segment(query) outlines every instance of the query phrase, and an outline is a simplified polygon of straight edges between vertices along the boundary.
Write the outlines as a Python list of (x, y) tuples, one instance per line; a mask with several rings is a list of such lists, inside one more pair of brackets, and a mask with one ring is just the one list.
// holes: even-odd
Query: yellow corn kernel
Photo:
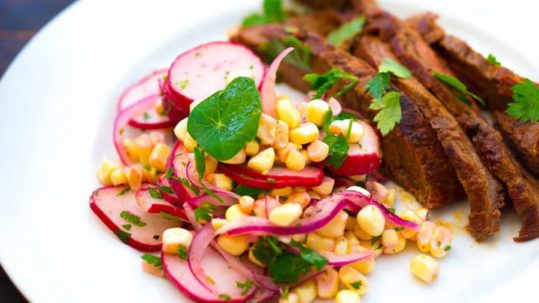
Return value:
[(308, 193), (311, 199), (315, 199), (320, 200), (321, 198), (321, 196), (317, 193), (313, 191), (309, 191), (306, 193)]
[(251, 214), (251, 213), (253, 210), (255, 201), (252, 197), (248, 196), (241, 196), (238, 201), (240, 203), (238, 204), (241, 211), (246, 214)]
[(299, 300), (297, 301), (300, 303), (310, 303), (314, 301), (316, 299), (317, 295), (317, 288), (316, 283), (314, 279), (311, 279), (306, 282), (292, 289), (292, 293), (296, 294)]
[(348, 214), (344, 211), (340, 211), (333, 219), (324, 226), (318, 230), (317, 231), (321, 236), (337, 238), (335, 237), (342, 237), (344, 234), (347, 218), (348, 220)]
[(270, 211), (269, 217), (269, 221), (275, 225), (284, 226), (290, 226), (300, 218), (302, 214), (302, 209), (300, 205), (293, 203), (285, 204), (276, 207)]
[(372, 205), (368, 205), (359, 211), (356, 218), (359, 225), (363, 231), (372, 236), (378, 236), (382, 234), (384, 230), (385, 224), (385, 219), (382, 213), (376, 206)]
[(367, 190), (365, 188), (358, 186), (351, 186), (346, 189), (346, 190), (355, 191), (360, 193), (368, 197), (372, 196), (371, 195), (371, 193)]
[[(400, 218), (401, 218), (408, 221), (413, 222), (419, 225), (424, 221), (419, 217), (417, 213), (409, 209), (407, 209), (402, 212), (401, 211)], [(406, 239), (415, 240), (418, 232), (417, 230), (407, 228), (403, 228), (405, 229), (401, 231), (401, 233)]]
[(218, 245), (231, 255), (236, 256), (242, 255), (249, 247), (249, 243), (246, 236), (242, 235), (236, 236), (232, 236), (224, 234), (221, 234), (217, 240)]
[(334, 187), (335, 181), (333, 178), (328, 177), (324, 177), (323, 182), (319, 185), (315, 187), (311, 188), (311, 190), (324, 197), (327, 196), (332, 193)]
[(283, 187), (285, 188), (273, 189), (271, 190), (269, 194), (270, 196), (275, 197), (285, 197), (290, 196), (293, 192), (293, 191), (292, 187)]
[(266, 207), (266, 203), (265, 199), (266, 198), (256, 199), (253, 208), (253, 212), (255, 215), (255, 216), (263, 218), (267, 218)]
[(234, 188), (234, 184), (233, 180), (224, 174), (217, 173), (213, 173), (208, 175), (207, 175), (206, 179), (212, 184), (216, 186), (218, 188), (225, 190), (230, 191)]
[(330, 109), (330, 108), (327, 102), (323, 101), (324, 100), (316, 99), (318, 100), (313, 100), (308, 103), (306, 109), (306, 118), (308, 122), (311, 122), (319, 126), (322, 126), (324, 118), (326, 114)]
[(137, 144), (132, 140), (130, 139), (125, 139), (124, 142), (126, 153), (130, 161), (134, 163), (138, 161), (139, 159), (139, 155), (138, 157), (139, 151)]
[(306, 242), (306, 246), (314, 250), (319, 251), (326, 251), (333, 252), (335, 249), (335, 242), (333, 238), (323, 237), (316, 233), (310, 233), (307, 235)]
[(150, 263), (145, 260), (142, 260), (142, 266), (141, 266), (143, 271), (149, 274), (160, 277), (164, 276), (164, 273), (162, 269)]
[(336, 296), (336, 303), (361, 303), (360, 295), (355, 292), (351, 290), (340, 290)]
[(440, 270), (440, 267), (437, 261), (431, 257), (423, 254), (414, 257), (411, 261), (410, 266), (411, 273), (418, 278), (423, 281), (427, 283), (431, 283), (434, 281)]
[(136, 191), (138, 191), (141, 187), (143, 179), (142, 169), (140, 167), (132, 166), (131, 167), (127, 167), (124, 169), (124, 173), (127, 180), (127, 183), (131, 189), (131, 190)]
[[(347, 239), (349, 246), (358, 245), (359, 245), (359, 241), (358, 239), (353, 232), (349, 231), (346, 231), (344, 237)], [(351, 217), (348, 218), (353, 218), (355, 223), (355, 218)]]
[(277, 122), (274, 118), (269, 115), (263, 113), (260, 118), (259, 127), (257, 132), (257, 136), (260, 140), (261, 144), (266, 145), (273, 145), (275, 141)]
[(169, 228), (163, 232), (162, 239), (162, 252), (169, 254), (177, 254), (182, 246), (187, 251), (192, 242), (193, 236), (191, 232), (185, 229), (181, 228)]
[(293, 150), (298, 150), (298, 152), (301, 148), (301, 146), (298, 147), (298, 146), (294, 144), (289, 142), (285, 147), (277, 150), (277, 158), (279, 162), (284, 163), (285, 163), (289, 153)]
[(334, 253), (340, 255), (344, 255), (348, 253), (349, 245), (347, 239), (344, 237), (340, 237), (336, 239), (335, 240), (335, 246)]
[(211, 222), (212, 226), (216, 231), (223, 227), (224, 226), (228, 223), (228, 220), (219, 218), (212, 218)]
[(430, 244), (430, 252), (434, 257), (441, 258), (445, 256), (450, 249), (451, 239), (452, 241), (451, 231), (447, 228), (443, 226), (439, 226), (434, 229), (431, 239)]
[(308, 193), (304, 192), (298, 192), (300, 193), (296, 193), (289, 196), (287, 200), (287, 203), (296, 203), (300, 205), (303, 208), (307, 207), (307, 206), (310, 202), (310, 197)]
[(297, 234), (292, 236), (292, 240), (293, 240), (297, 242), (304, 242), (307, 236), (306, 234)]
[(183, 139), (183, 143), (186, 151), (190, 153), (194, 152), (194, 151), (198, 144), (191, 135), (187, 132)]
[(289, 293), (288, 296), (284, 297), (282, 297), (279, 299), (279, 303), (299, 303), (299, 299), (297, 295), (294, 293)]
[(149, 159), (151, 154), (153, 150), (154, 145), (151, 140), (150, 136), (147, 134), (142, 134), (135, 139), (135, 142), (138, 147), (138, 153), (139, 159), (142, 164), (149, 164)]
[(345, 265), (340, 268), (338, 273), (339, 279), (343, 285), (347, 288), (356, 292), (357, 294), (362, 295), (366, 293), (369, 287), (368, 279), (362, 274), (351, 266), (349, 265)]
[(154, 183), (157, 181), (158, 177), (157, 170), (153, 167), (149, 165), (145, 165), (144, 167), (140, 167), (138, 164), (137, 166), (141, 168), (140, 169), (142, 173), (142, 176), (143, 182), (147, 182)]
[(295, 144), (302, 145), (307, 144), (313, 142), (318, 139), (319, 135), (319, 131), (317, 127), (314, 123), (305, 123), (300, 126), (290, 131), (290, 141)]
[(149, 164), (153, 167), (159, 171), (164, 172), (166, 169), (166, 164), (169, 156), (171, 152), (171, 148), (166, 144), (162, 143), (159, 143), (155, 145), (149, 158)]
[(353, 175), (355, 176), (351, 176), (348, 178), (355, 182), (365, 182), (367, 178), (366, 175)]
[(316, 276), (315, 278), (317, 286), (317, 293), (319, 298), (325, 299), (329, 299), (333, 298), (337, 295), (339, 288), (339, 279), (338, 274), (336, 270), (330, 267), (324, 272)]
[(285, 162), (287, 168), (294, 171), (300, 171), (304, 169), (306, 165), (306, 160), (304, 156), (300, 151), (294, 149), (289, 152)]
[(414, 211), (423, 221), (427, 220), (429, 210), (426, 208), (419, 208)]
[(253, 249), (250, 249), (248, 255), (248, 259), (253, 263), (261, 267), (265, 267), (265, 265), (259, 261), (256, 257), (253, 252)]
[(100, 183), (104, 186), (108, 186), (112, 185), (110, 176), (112, 171), (119, 167), (116, 163), (113, 162), (108, 160), (104, 160), (100, 165), (97, 171), (97, 178)]
[(420, 251), (425, 252), (429, 252), (430, 250), (430, 245), (433, 233), (436, 226), (435, 224), (429, 221), (426, 221), (421, 224), (418, 234), (417, 232), (417, 245)]
[(267, 174), (268, 171), (273, 167), (275, 159), (275, 152), (273, 148), (267, 148), (254, 157), (253, 157), (248, 161), (247, 166), (250, 168), (263, 174)]
[(239, 204), (235, 204), (227, 208), (225, 213), (225, 217), (228, 221), (232, 221), (248, 216), (248, 214), (242, 211)]
[(368, 241), (360, 241), (360, 244), (361, 246), (374, 251), (374, 252), (373, 256), (376, 257), (380, 256), (382, 254), (382, 250), (383, 246), (381, 242), (381, 239), (378, 239), (375, 241), (372, 239)]
[(331, 123), (329, 127), (330, 132), (336, 135), (342, 134), (344, 137), (348, 138), (348, 143), (356, 143), (360, 142), (364, 135), (364, 130), (362, 125), (349, 119), (342, 120), (338, 120)]
[(403, 251), (406, 246), (406, 239), (399, 233), (393, 229), (388, 229), (384, 231), (382, 235), (383, 253), (388, 254), (393, 254)]
[(396, 199), (396, 190), (394, 189), (390, 189), (389, 188), (388, 193), (384, 201), (383, 200), (384, 205), (388, 206), (389, 207), (393, 206), (394, 203)]
[(286, 99), (282, 99), (277, 102), (277, 114), (280, 120), (284, 121), (291, 129), (298, 127), (301, 121), (300, 114), (298, 110), (290, 100)]
[(307, 148), (307, 151), (309, 159), (314, 162), (319, 162), (324, 161), (327, 157), (329, 153), (329, 146), (324, 142), (320, 140), (316, 140), (310, 144)]
[(289, 139), (289, 126), (284, 122), (280, 120), (277, 122), (275, 140), (273, 147), (276, 149), (280, 149), (286, 147), (288, 143)]
[(311, 164), (311, 160), (310, 160), (308, 155), (308, 151), (304, 149), (303, 149), (299, 151), (301, 152), (300, 153), (304, 156), (303, 157), (305, 160), (306, 166), (310, 165)]
[(353, 219), (356, 219), (356, 224), (353, 230), (353, 232), (357, 238), (362, 239), (360, 240), (368, 241), (372, 239), (372, 236), (361, 229), (361, 227), (357, 223), (357, 219), (355, 218)]
[[(375, 268), (375, 255), (372, 255), (366, 258), (355, 262), (349, 265), (351, 266), (358, 271), (363, 274), (367, 274), (372, 272)], [(362, 246), (358, 245), (351, 245), (349, 248), (349, 253), (361, 253), (367, 251), (368, 249)]]
[(174, 133), (177, 139), (180, 140), (184, 140), (185, 136), (187, 133), (187, 128), (188, 118), (184, 118), (178, 123), (174, 129)]
[(115, 168), (110, 174), (110, 180), (113, 186), (116, 186), (126, 184), (127, 180), (123, 170), (122, 168)]
[(246, 154), (249, 156), (255, 156), (260, 150), (260, 146), (257, 141), (254, 140), (247, 143), (244, 149)]
[(205, 175), (208, 175), (216, 172), (218, 166), (218, 162), (216, 159), (209, 155), (207, 155), (205, 159)]
[(246, 160), (246, 154), (244, 150), (242, 149), (235, 155), (231, 158), (221, 162), (228, 164), (234, 164), (232, 165), (243, 164)]
[(163, 132), (155, 131), (153, 131), (149, 133), (150, 140), (154, 146), (160, 143), (164, 143), (165, 141), (165, 136)]

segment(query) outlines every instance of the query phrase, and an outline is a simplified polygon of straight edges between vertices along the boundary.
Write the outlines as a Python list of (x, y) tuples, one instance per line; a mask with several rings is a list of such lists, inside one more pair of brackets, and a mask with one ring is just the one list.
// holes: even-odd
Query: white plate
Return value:
[[(201, 42), (226, 38), (226, 32), (241, 20), (242, 16), (259, 9), (259, 1), (238, 0), (156, 1), (96, 1), (77, 2), (46, 26), (29, 44), (11, 66), (0, 83), (1, 118), (0, 123), (0, 182), (2, 189), (0, 220), (0, 254), (2, 266), (31, 302), (183, 302), (182, 296), (166, 281), (144, 274), (140, 269), (140, 253), (120, 243), (92, 214), (87, 204), (90, 193), (97, 185), (94, 177), (96, 168), (104, 155), (113, 156), (111, 129), (116, 98), (127, 85), (155, 68), (167, 66), (178, 53)], [(510, 210), (499, 239), (483, 245), (475, 244), (465, 233), (457, 233), (450, 256), (441, 261), (442, 271), (438, 281), (427, 287), (414, 280), (408, 272), (408, 260), (416, 251), (412, 248), (400, 256), (379, 258), (376, 272), (370, 276), (371, 288), (363, 302), (492, 302), (522, 296), (521, 302), (532, 302), (536, 292), (531, 285), (539, 275), (539, 241), (517, 245), (510, 240), (519, 227)], [(404, 15), (432, 8), (443, 16), (442, 22), (449, 31), (459, 34), (482, 51), (494, 53), (505, 64), (534, 79), (539, 80), (539, 68), (530, 55), (539, 53), (539, 42), (534, 31), (538, 28), (536, 1), (515, 0), (509, 1), (395, 1), (381, 1), (389, 10)], [(454, 220), (450, 210), (438, 215)], [(465, 208), (465, 203), (456, 207)]]

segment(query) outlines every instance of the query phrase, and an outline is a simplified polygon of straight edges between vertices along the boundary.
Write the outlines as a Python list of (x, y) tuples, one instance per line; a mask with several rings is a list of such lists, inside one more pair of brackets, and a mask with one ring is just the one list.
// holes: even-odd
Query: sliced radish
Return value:
[(277, 117), (276, 106), (277, 97), (275, 89), (276, 84), (277, 72), (280, 65), (282, 61), (288, 54), (294, 50), (294, 48), (287, 48), (280, 53), (271, 64), (268, 69), (263, 79), (260, 91), (261, 91), (261, 100), (263, 112), (273, 117)]
[(163, 97), (163, 105), (167, 114), (171, 120), (175, 121), (179, 121), (184, 118), (188, 116), (190, 111), (189, 105), (190, 104), (180, 99), (174, 94), (172, 92), (168, 84), (168, 81), (160, 80), (159, 83)]
[(193, 274), (190, 269), (187, 261), (182, 259), (175, 255), (162, 254), (162, 262), (163, 268), (168, 279), (186, 296), (196, 302), (220, 303), (235, 302), (239, 303), (245, 302), (254, 295), (256, 288), (253, 287), (246, 295), (241, 295), (243, 290), (237, 287), (236, 282), (244, 283), (248, 278), (231, 269), (227, 262), (216, 252), (212, 249), (207, 249), (204, 254), (200, 263), (204, 272), (215, 284), (213, 285), (217, 292), (212, 292), (204, 287)]
[(129, 87), (123, 92), (119, 99), (117, 104), (117, 108), (118, 112), (119, 112), (131, 105), (149, 96), (154, 95), (159, 95), (161, 92), (158, 81), (163, 78), (167, 76), (167, 69), (161, 69), (153, 72)]
[(146, 107), (144, 112), (140, 116), (131, 117), (129, 121), (129, 125), (136, 128), (146, 130), (150, 130), (170, 128), (174, 127), (178, 121), (172, 121), (168, 115), (163, 115), (159, 114), (155, 111), (155, 107), (158, 102), (162, 102), (162, 98), (161, 95), (150, 95), (138, 102), (143, 103)]
[(169, 167), (171, 167), (173, 171), (173, 177), (169, 181), (171, 187), (176, 194), (180, 201), (186, 201), (194, 198), (198, 195), (194, 191), (183, 183), (181, 182), (188, 182), (186, 174), (186, 167), (189, 162), (189, 154), (185, 149), (182, 141), (178, 140), (174, 146), (169, 159)]
[(323, 182), (324, 174), (322, 169), (314, 167), (306, 167), (303, 171), (297, 172), (284, 168), (273, 168), (265, 175), (256, 172), (246, 167), (238, 165), (219, 164), (219, 170), (221, 171), (239, 184), (264, 189), (282, 188), (290, 186), (313, 187), (320, 185)]
[[(146, 212), (152, 214), (159, 214), (164, 213), (178, 218), (184, 221), (187, 221), (183, 208), (177, 207), (171, 204), (163, 199), (158, 199), (151, 196), (149, 189), (145, 188), (140, 190), (135, 194), (136, 200), (139, 206)], [(159, 190), (155, 187), (155, 191), (159, 192)]]
[(330, 108), (332, 111), (332, 115), (335, 116), (339, 115), (342, 111), (342, 107), (339, 101), (336, 99), (332, 97), (328, 100), (328, 104)]
[[(163, 231), (169, 228), (178, 226), (178, 222), (165, 219), (158, 215), (150, 214), (146, 212), (139, 206), (135, 197), (135, 193), (127, 190), (126, 186), (119, 186), (117, 187), (103, 187), (93, 192), (90, 201), (90, 207), (93, 211), (109, 229), (113, 231), (122, 241), (132, 247), (141, 251), (159, 251), (161, 248), (161, 235)], [(136, 224), (128, 221), (120, 216), (124, 212), (139, 217), (139, 223)]]
[(160, 188), (160, 192), (163, 197), (164, 200), (175, 206), (180, 206), (184, 201), (181, 200), (176, 194), (176, 193), (171, 194), (169, 193), (171, 192), (162, 190), (162, 189), (166, 188), (168, 189), (169, 188), (173, 190), (169, 182), (167, 179), (166, 175), (162, 175), (157, 181), (157, 185), (158, 184)]
[(368, 174), (376, 170), (381, 165), (381, 154), (378, 136), (372, 127), (367, 123), (363, 121), (358, 121), (363, 127), (365, 134), (359, 145), (355, 144), (350, 145), (347, 158), (341, 166), (337, 169), (334, 168), (328, 165), (327, 169), (340, 176), (346, 176), (363, 175)]
[(231, 73), (242, 71), (247, 72), (252, 75), (257, 85), (260, 85), (265, 72), (265, 67), (262, 61), (250, 50), (242, 45), (229, 42), (211, 42), (191, 49), (178, 56), (169, 69), (169, 75), (168, 80), (171, 93), (180, 101), (186, 103), (190, 103), (196, 100), (202, 100), (208, 97), (217, 91), (225, 88), (227, 84), (227, 76)]

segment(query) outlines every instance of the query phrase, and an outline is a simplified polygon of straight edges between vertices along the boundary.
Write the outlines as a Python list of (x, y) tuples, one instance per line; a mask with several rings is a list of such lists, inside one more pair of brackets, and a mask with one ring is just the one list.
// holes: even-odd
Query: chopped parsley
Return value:
[(344, 163), (346, 159), (348, 154), (349, 146), (347, 141), (345, 137), (341, 134), (337, 136), (333, 135), (329, 130), (329, 126), (333, 120), (333, 115), (330, 109), (325, 115), (323, 121), (323, 129), (327, 136), (322, 140), (328, 145), (329, 149), (328, 156), (326, 160), (327, 164), (337, 169)]
[(121, 230), (118, 230), (114, 231), (115, 235), (124, 243), (127, 244), (129, 241), (131, 237), (131, 234), (127, 232)]
[(267, 183), (271, 183), (270, 184), (276, 183), (276, 182), (275, 178), (273, 178), (269, 177), (271, 178), (267, 178)]
[(319, 270), (321, 270), (328, 262), (327, 258), (326, 258), (322, 256), (318, 253), (302, 245), (301, 243), (293, 241), (290, 245), (299, 249), (301, 258), (310, 264), (314, 266)]
[(178, 254), (177, 252), (179, 258), (185, 260), (187, 260), (188, 256), (188, 252), (185, 246), (181, 245), (178, 250)]
[(236, 281), (236, 286), (240, 289), (242, 290), (241, 295), (246, 295), (251, 290), (253, 286), (252, 281), (248, 278), (247, 277), (245, 282)]
[(150, 115), (146, 112), (144, 112), (143, 115), (143, 119), (144, 121), (148, 121), (150, 119)]
[(177, 222), (181, 222), (181, 219), (178, 217), (164, 212), (160, 212), (160, 216), (165, 219)]
[(362, 281), (358, 281), (354, 282), (350, 283), (350, 284), (355, 290), (359, 290), (362, 286)]
[(230, 301), (231, 299), (231, 297), (229, 295), (225, 294), (220, 294), (219, 293), (218, 298), (226, 301)]
[(147, 164), (146, 163), (143, 167), (146, 171), (150, 172), (152, 169), (151, 165)]
[(204, 152), (200, 147), (196, 147), (194, 150), (195, 161), (197, 173), (198, 173), (199, 181), (204, 177), (206, 169), (205, 162), (205, 157)]
[(131, 229), (132, 225), (130, 224), (125, 224), (121, 226), (123, 227), (123, 228), (128, 231)]
[(145, 254), (140, 257), (148, 263), (160, 269), (162, 268), (162, 262), (161, 257), (149, 254)]
[(468, 96), (472, 98), (481, 104), (485, 105), (484, 101), (479, 97), (473, 93), (468, 90), (467, 86), (455, 77), (436, 72), (435, 71), (434, 76), (443, 83), (450, 88), (451, 88), (459, 94), (458, 96), (459, 100), (466, 104), (471, 105), (471, 102), (467, 98)]
[(354, 19), (342, 25), (338, 28), (331, 32), (328, 36), (328, 41), (333, 45), (337, 47), (341, 46), (347, 41), (348, 41), (361, 32), (366, 22), (365, 16), (361, 16)]
[(168, 167), (170, 168), (167, 168), (165, 175), (165, 176), (167, 180), (171, 180), (173, 176), (174, 173), (172, 167)]
[(177, 87), (178, 87), (182, 90), (186, 89), (187, 86), (189, 82), (189, 80), (181, 80), (183, 81), (179, 81), (175, 83)]
[(116, 195), (118, 196), (122, 196), (129, 192), (131, 190), (129, 189), (131, 188), (127, 187), (121, 191)]
[(501, 64), (497, 59), (492, 53), (490, 53), (487, 58), (486, 60), (491, 64), (496, 66), (500, 66)]
[(201, 194), (200, 193), (200, 191), (197, 187), (190, 183), (188, 179), (184, 178), (173, 177), (173, 179), (179, 182), (183, 185), (188, 188), (192, 191), (197, 195)]
[(163, 197), (161, 193), (157, 190), (155, 189), (157, 188), (149, 187), (148, 186), (148, 190), (151, 197), (155, 199), (163, 199)]
[(172, 194), (170, 195), (174, 194), (174, 192), (170, 186), (157, 185), (157, 188), (160, 190), (158, 191), (168, 194)]
[(277, 39), (273, 39), (269, 42), (262, 46), (262, 53), (266, 55), (266, 61), (270, 62), (281, 52), (289, 47), (293, 47), (294, 51), (289, 54), (284, 60), (287, 64), (308, 72), (312, 71), (312, 52), (310, 48), (297, 38), (293, 36), (287, 36), (281, 40)]
[(448, 245), (444, 247), (444, 251), (447, 252), (451, 250), (451, 246), (449, 245)]
[(330, 89), (336, 84), (340, 81), (345, 81), (349, 82), (347, 85), (336, 93), (336, 96), (340, 96), (344, 94), (354, 87), (358, 82), (358, 78), (337, 68), (332, 68), (331, 70), (322, 75), (316, 73), (312, 73), (308, 74), (303, 77), (304, 80), (311, 84), (311, 90), (315, 90), (316, 92), (313, 97), (313, 99), (319, 99)]
[(194, 210), (195, 220), (198, 222), (207, 222), (211, 221), (214, 212), (217, 206), (211, 205), (209, 203), (205, 203), (200, 207), (199, 207)]
[(241, 196), (249, 196), (255, 199), (257, 199), (260, 195), (268, 193), (270, 191), (266, 190), (252, 187), (242, 185), (238, 185), (234, 190), (234, 194), (235, 193)]
[(392, 208), (387, 209), (392, 213), (395, 214), (396, 210), (396, 209), (392, 207)]
[(381, 236), (375, 236), (373, 237), (372, 237), (370, 242), (371, 246), (373, 245), (381, 239)]
[(401, 226), (400, 227), (396, 227), (393, 229), (397, 232), (405, 230), (403, 229), (405, 228)]
[(120, 213), (120, 217), (126, 221), (132, 224), (137, 226), (142, 227), (148, 225), (144, 222), (140, 220), (142, 219), (138, 216), (129, 212), (130, 211), (123, 211)]
[(401, 95), (397, 92), (393, 91), (386, 94), (381, 98), (373, 99), (371, 105), (370, 103), (369, 109), (378, 111), (373, 120), (377, 123), (377, 127), (384, 136), (391, 132), (394, 128), (400, 121), (402, 117), (402, 113), (401, 109), (400, 100)]
[(513, 93), (513, 102), (509, 104), (507, 112), (510, 116), (524, 123), (528, 122), (535, 123), (539, 121), (539, 89), (533, 82), (528, 79), (527, 78), (524, 82), (517, 84), (512, 87)]
[(242, 27), (247, 27), (255, 25), (260, 25), (272, 23), (279, 23), (283, 22), (286, 18), (286, 13), (283, 9), (282, 4), (282, 0), (264, 0), (263, 5), (263, 14), (252, 14), (245, 17), (242, 23)]

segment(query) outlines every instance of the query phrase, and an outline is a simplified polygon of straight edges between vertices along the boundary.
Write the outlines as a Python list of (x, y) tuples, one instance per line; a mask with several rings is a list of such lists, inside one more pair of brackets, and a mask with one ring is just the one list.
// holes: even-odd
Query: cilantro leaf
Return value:
[(468, 102), (464, 102), (465, 97), (467, 96), (472, 98), (478, 102), (483, 105), (485, 105), (485, 102), (479, 97), (473, 93), (468, 90), (467, 86), (458, 79), (455, 77), (436, 72), (435, 71), (434, 75), (437, 79), (441, 81), (447, 86), (454, 89), (464, 95), (463, 98), (459, 97), (459, 99), (465, 103), (470, 103)]
[(348, 155), (349, 145), (345, 137), (341, 134), (337, 136), (331, 135), (327, 135), (322, 141), (329, 145), (329, 154), (327, 160), (326, 158), (326, 163), (331, 166), (337, 169), (344, 163)]
[(362, 286), (362, 281), (358, 281), (354, 282), (350, 283), (350, 284), (355, 290), (359, 290)]
[(229, 295), (225, 294), (220, 294), (219, 293), (218, 298), (223, 300), (228, 301), (232, 300), (232, 299)]
[(174, 173), (172, 167), (168, 167), (170, 168), (167, 168), (165, 176), (167, 180), (171, 180), (173, 176)]
[(361, 16), (356, 18), (351, 21), (344, 24), (330, 33), (327, 38), (330, 43), (335, 46), (338, 47), (348, 40), (351, 39), (362, 31), (365, 24), (366, 20), (365, 16)]
[(300, 277), (301, 276), (307, 273), (311, 270), (311, 264), (310, 264), (302, 258), (289, 252), (285, 251), (278, 256), (273, 263), (268, 266), (268, 273), (273, 279), (277, 283), (284, 283), (289, 284), (298, 282)]
[(390, 74), (388, 73), (379, 73), (369, 81), (365, 86), (369, 94), (373, 96), (373, 98), (381, 98), (387, 89), (389, 89), (390, 85)]
[(377, 123), (377, 127), (384, 136), (388, 134), (394, 128), (396, 124), (400, 122), (402, 114), (401, 110), (400, 99), (400, 93), (392, 91), (388, 93), (381, 98), (373, 99), (371, 104), (369, 108), (373, 110), (377, 110), (379, 111), (376, 115), (373, 120)]
[(340, 81), (349, 80), (350, 82), (335, 95), (338, 96), (342, 95), (355, 86), (358, 82), (358, 78), (337, 68), (332, 68), (331, 70), (322, 75), (315, 73), (311, 73), (304, 76), (304, 80), (311, 84), (311, 90), (316, 90), (316, 92), (312, 99), (319, 99), (330, 89), (336, 84)]
[(181, 222), (181, 219), (179, 217), (172, 215), (168, 213), (162, 212), (160, 212), (160, 216), (165, 219), (177, 222)]
[(267, 24), (267, 19), (262, 15), (256, 13), (246, 16), (243, 20), (241, 26), (242, 27), (244, 28), (256, 25), (262, 25)]
[(256, 199), (262, 194), (264, 194), (268, 192), (268, 190), (261, 189), (242, 185), (238, 185), (234, 190), (234, 194), (235, 193), (241, 196), (249, 196), (255, 199)]
[(216, 93), (203, 101), (197, 106), (193, 110), (190, 114), (187, 127), (189, 133), (206, 152), (221, 162), (233, 157), (244, 147), (246, 143), (255, 139), (257, 132), (260, 118), (262, 111), (259, 93), (254, 81), (250, 78), (244, 77), (240, 77), (235, 79), (223, 90)]
[(127, 187), (121, 191), (116, 195), (118, 196), (122, 196), (126, 194), (126, 193), (130, 191), (130, 189), (131, 188)]
[(192, 191), (197, 195), (201, 194), (200, 193), (200, 191), (197, 187), (190, 183), (190, 182), (187, 178), (183, 178), (173, 177), (174, 179), (175, 180), (179, 182), (183, 185), (188, 188)]
[(157, 189), (158, 188), (160, 192), (173, 195), (174, 193), (171, 187), (169, 186), (157, 185)]
[(140, 217), (128, 211), (123, 211), (120, 213), (120, 217), (126, 221), (132, 224), (137, 226), (142, 227), (147, 225), (147, 223), (143, 222)]
[(513, 93), (513, 102), (509, 104), (507, 111), (508, 114), (522, 122), (529, 122), (534, 123), (539, 121), (539, 89), (533, 82), (528, 79), (527, 78), (524, 82), (517, 84), (512, 87)]
[(270, 62), (281, 52), (287, 48), (291, 47), (295, 50), (285, 57), (284, 62), (290, 65), (298, 68), (308, 72), (312, 70), (312, 53), (310, 48), (301, 41), (295, 37), (291, 36), (286, 36), (283, 40), (273, 39), (269, 42), (262, 46), (262, 51), (266, 56), (266, 61)]
[(180, 259), (187, 260), (188, 258), (188, 252), (186, 247), (182, 245), (180, 246), (179, 247), (178, 252), (177, 254)]
[(357, 115), (355, 114), (350, 112), (342, 111), (340, 114), (334, 117), (333, 116), (333, 121), (340, 120), (344, 120), (348, 119), (357, 120), (362, 119)]
[(153, 266), (161, 269), (162, 267), (162, 262), (161, 257), (145, 253), (145, 254), (141, 256), (142, 259)]
[(327, 258), (326, 258), (322, 256), (318, 253), (304, 246), (300, 243), (295, 241), (291, 243), (292, 246), (298, 248), (300, 252), (300, 255), (305, 261), (314, 266), (319, 270), (321, 270), (328, 262)]
[(501, 64), (497, 59), (492, 53), (490, 53), (487, 58), (486, 60), (490, 63), (496, 66), (500, 66)]
[(272, 23), (279, 23), (283, 22), (286, 18), (286, 13), (283, 9), (282, 0), (264, 0), (263, 5), (263, 14), (252, 14), (245, 17), (242, 23), (242, 27), (247, 27), (255, 25), (260, 25)]
[(197, 146), (194, 150), (195, 161), (197, 173), (198, 173), (199, 181), (204, 177), (206, 169), (205, 162), (205, 158), (204, 151), (198, 147)]
[(389, 58), (385, 58), (383, 63), (379, 66), (378, 71), (379, 69), (379, 73), (390, 73), (394, 75), (396, 77), (405, 79), (406, 78), (410, 78), (412, 75), (410, 71), (408, 69), (397, 62)]
[(216, 208), (216, 206), (208, 204), (209, 203), (204, 203), (203, 205), (199, 207), (194, 210), (195, 219), (198, 223), (203, 221), (207, 222), (211, 221), (214, 212)]
[(236, 281), (236, 286), (240, 289), (242, 290), (241, 295), (246, 295), (251, 290), (253, 286), (252, 281), (248, 278), (247, 277), (245, 282)]
[(118, 230), (114, 231), (114, 233), (123, 243), (127, 244), (129, 241), (131, 237), (131, 233), (126, 232), (121, 230)]
[(278, 255), (282, 254), (282, 249), (278, 245), (278, 240), (274, 237), (268, 237), (264, 238), (261, 238), (256, 241), (253, 246), (253, 254), (259, 262), (260, 261), (263, 265), (269, 266), (274, 263)]
[(151, 197), (155, 199), (163, 199), (163, 197), (161, 193), (157, 190), (155, 189), (157, 188), (149, 187), (148, 186), (148, 190)]

